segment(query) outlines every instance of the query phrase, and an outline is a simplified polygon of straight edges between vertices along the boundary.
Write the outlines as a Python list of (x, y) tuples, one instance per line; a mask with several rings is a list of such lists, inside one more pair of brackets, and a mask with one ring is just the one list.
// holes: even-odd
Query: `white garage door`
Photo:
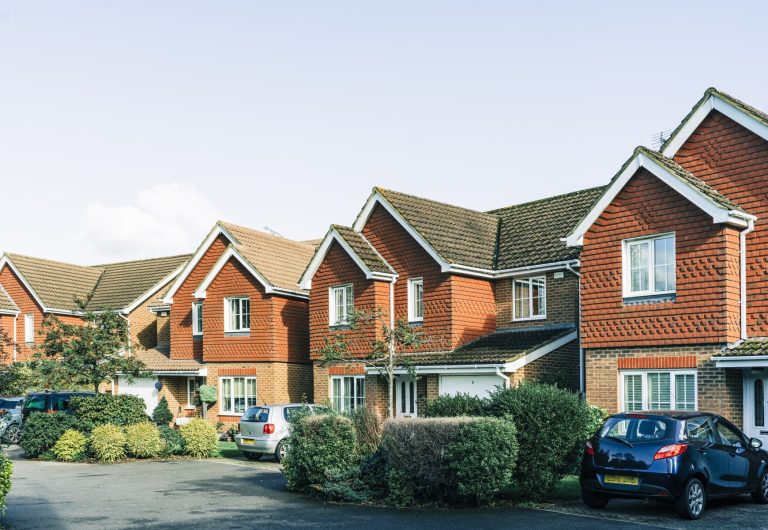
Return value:
[(155, 388), (156, 378), (140, 378), (134, 379), (132, 383), (128, 383), (125, 379), (120, 378), (118, 382), (118, 393), (135, 395), (145, 400), (147, 414), (151, 415), (158, 402), (158, 390)]
[(495, 390), (495, 387), (504, 383), (503, 379), (496, 375), (442, 375), (440, 383), (440, 393), (443, 395), (454, 395), (459, 393), (463, 393), (481, 397), (487, 397), (489, 392)]

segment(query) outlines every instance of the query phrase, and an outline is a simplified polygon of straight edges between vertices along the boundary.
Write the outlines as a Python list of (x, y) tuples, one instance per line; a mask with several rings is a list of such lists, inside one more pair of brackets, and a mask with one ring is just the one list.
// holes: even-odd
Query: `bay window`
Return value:
[(676, 288), (675, 255), (675, 234), (663, 234), (654, 237), (633, 239), (624, 241), (623, 273), (624, 281), (624, 297), (674, 293)]
[(629, 412), (643, 410), (696, 410), (697, 402), (696, 379), (696, 371), (624, 371), (620, 373), (622, 390), (622, 412)]
[(221, 377), (220, 381), (221, 395), (219, 409), (219, 414), (243, 414), (247, 408), (256, 405), (256, 377)]
[(225, 299), (225, 332), (245, 332), (250, 331), (250, 301), (248, 297), (234, 297)]
[(365, 376), (335, 376), (331, 378), (332, 392), (332, 403), (334, 410), (341, 412), (350, 411), (365, 406)]
[(513, 320), (525, 320), (542, 319), (546, 318), (546, 278), (543, 276), (513, 280)]

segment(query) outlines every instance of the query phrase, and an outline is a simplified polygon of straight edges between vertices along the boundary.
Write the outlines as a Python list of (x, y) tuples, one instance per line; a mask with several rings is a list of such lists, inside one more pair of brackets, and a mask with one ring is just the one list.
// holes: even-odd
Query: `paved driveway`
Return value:
[[(600, 526), (601, 521), (581, 516), (517, 509), (403, 510), (330, 504), (286, 491), (284, 480), (276, 464), (222, 459), (199, 461), (143, 462), (109, 465), (72, 464), (15, 459), (12, 491), (7, 498), (8, 510), (2, 522), (11, 528), (59, 529), (126, 528), (264, 528), (339, 527), (374, 528), (558, 528), (593, 529)], [(628, 522), (610, 528), (641, 528)]]

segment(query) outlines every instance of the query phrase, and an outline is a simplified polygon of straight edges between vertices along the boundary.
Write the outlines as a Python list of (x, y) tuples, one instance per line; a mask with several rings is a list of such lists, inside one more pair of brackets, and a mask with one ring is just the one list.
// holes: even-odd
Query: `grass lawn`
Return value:
[(226, 458), (236, 458), (242, 456), (242, 454), (239, 450), (234, 442), (222, 441), (218, 441), (218, 450), (221, 457)]
[[(548, 500), (578, 500), (580, 497), (580, 488), (578, 476), (574, 475), (568, 475), (559, 481)], [(515, 500), (519, 499), (519, 491), (516, 486), (510, 485), (502, 490), (502, 496), (511, 499)]]

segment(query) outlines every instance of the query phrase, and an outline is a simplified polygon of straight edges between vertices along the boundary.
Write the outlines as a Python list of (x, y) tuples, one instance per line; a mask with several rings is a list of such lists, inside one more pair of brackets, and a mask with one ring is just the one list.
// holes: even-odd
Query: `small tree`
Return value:
[[(321, 358), (321, 365), (326, 366), (335, 362), (353, 360), (373, 368), (386, 377), (388, 388), (388, 417), (392, 419), (394, 406), (395, 370), (404, 369), (414, 376), (414, 366), (401, 355), (402, 349), (419, 347), (426, 342), (426, 338), (422, 332), (415, 329), (404, 319), (388, 320), (382, 309), (378, 308), (374, 311), (359, 310), (353, 309), (348, 317), (347, 331), (330, 339), (325, 336), (322, 347), (317, 350)], [(373, 340), (371, 344), (371, 353), (364, 357), (357, 357), (349, 352), (349, 341), (346, 333), (356, 330), (360, 324), (380, 325), (381, 329), (381, 338)]]
[(152, 418), (155, 423), (159, 425), (167, 426), (173, 419), (173, 415), (169, 408), (168, 402), (165, 396), (162, 396), (159, 401), (152, 414)]
[(126, 354), (130, 346), (130, 335), (127, 321), (117, 311), (107, 310), (97, 312), (86, 310), (85, 303), (78, 300), (77, 304), (82, 313), (83, 324), (67, 324), (51, 314), (42, 321), (41, 335), (45, 337), (35, 356), (40, 363), (41, 369), (51, 380), (62, 380), (75, 385), (92, 386), (97, 393), (100, 383), (111, 383), (118, 372), (131, 383), (133, 378), (146, 376), (145, 364), (135, 357)]

